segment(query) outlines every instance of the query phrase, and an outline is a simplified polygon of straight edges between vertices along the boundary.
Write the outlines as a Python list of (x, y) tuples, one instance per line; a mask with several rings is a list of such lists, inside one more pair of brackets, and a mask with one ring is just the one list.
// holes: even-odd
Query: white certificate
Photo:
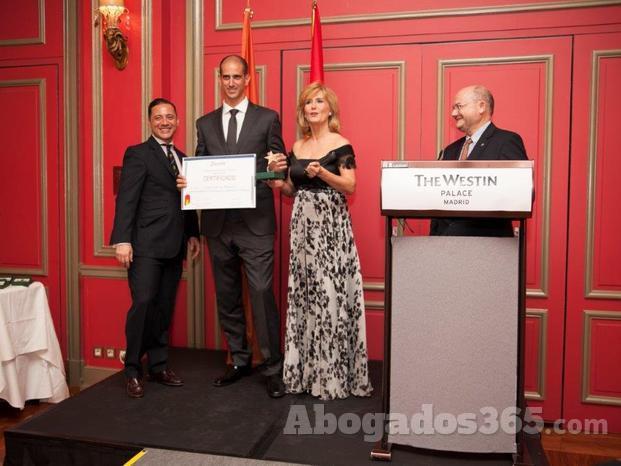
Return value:
[(239, 155), (222, 155), (194, 157), (186, 157), (183, 161), (183, 174), (187, 181), (187, 187), (182, 190), (181, 194), (182, 210), (203, 209), (256, 208), (255, 184), (256, 172), (256, 154), (241, 154)]

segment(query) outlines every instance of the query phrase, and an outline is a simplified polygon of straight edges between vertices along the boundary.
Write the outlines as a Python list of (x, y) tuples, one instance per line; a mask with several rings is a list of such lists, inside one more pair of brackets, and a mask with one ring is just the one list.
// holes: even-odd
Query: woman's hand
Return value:
[(323, 168), (318, 161), (312, 161), (314, 162), (310, 162), (305, 170), (306, 174), (308, 178), (313, 178), (319, 176), (319, 175), (323, 169)]

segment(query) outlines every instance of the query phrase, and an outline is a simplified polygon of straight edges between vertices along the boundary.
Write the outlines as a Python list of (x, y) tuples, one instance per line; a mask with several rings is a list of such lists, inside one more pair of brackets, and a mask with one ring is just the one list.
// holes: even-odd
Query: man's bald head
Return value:
[(239, 63), (242, 67), (244, 76), (248, 74), (248, 64), (246, 60), (242, 57), (238, 55), (229, 55), (224, 57), (219, 64), (219, 70), (221, 75), (222, 73), (223, 65), (230, 62)]
[(452, 108), (451, 115), (455, 120), (457, 129), (464, 132), (468, 135), (472, 135), (479, 128), (486, 123), (491, 120), (494, 108), (494, 99), (492, 93), (485, 87), (481, 85), (472, 85), (460, 89), (457, 93)]

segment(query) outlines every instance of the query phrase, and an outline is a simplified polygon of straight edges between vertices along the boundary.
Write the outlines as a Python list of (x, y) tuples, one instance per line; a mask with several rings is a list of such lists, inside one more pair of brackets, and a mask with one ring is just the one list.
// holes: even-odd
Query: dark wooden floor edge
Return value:
[(47, 440), (59, 442), (67, 442), (70, 446), (74, 444), (81, 444), (87, 446), (94, 446), (119, 450), (120, 451), (131, 451), (137, 453), (142, 450), (151, 448), (163, 450), (175, 451), (237, 458), (244, 458), (244, 455), (237, 455), (226, 452), (187, 448), (181, 450), (165, 446), (148, 443), (141, 444), (123, 443), (85, 438), (74, 437), (52, 436), (38, 432), (29, 432), (27, 433), (16, 430), (9, 432), (8, 429), (5, 433), (5, 448), (7, 443), (7, 437), (32, 441), (45, 441)]
[(506, 460), (511, 460), (511, 453), (498, 453), (492, 452), (488, 453), (482, 452), (466, 452), (443, 450), (438, 450), (415, 447), (407, 445), (395, 444), (391, 444), (392, 450), (400, 450), (414, 452), (425, 455), (435, 457), (449, 458), (474, 460), (479, 459), (484, 459), (489, 460), (493, 459)]
[[(269, 448), (280, 434), (283, 429), (289, 415), (285, 416), (281, 415), (274, 419), (266, 431), (250, 450), (249, 458), (261, 460), (270, 459), (275, 460), (272, 458), (264, 458)], [(304, 395), (288, 395), (291, 401), (287, 406), (282, 409), (284, 415), (285, 409), (290, 410), (292, 405), (301, 400), (302, 400)]]
[(525, 452), (526, 460), (530, 460), (531, 463), (537, 466), (550, 466), (542, 444), (541, 433), (534, 435), (525, 435)]
[(81, 446), (86, 449), (98, 448), (113, 451), (121, 456), (133, 456), (143, 449), (140, 446), (128, 445), (111, 442), (103, 442), (90, 439), (82, 439), (54, 436), (32, 432), (28, 433), (20, 432), (15, 430), (11, 431), (8, 430), (4, 432), (5, 448), (5, 453), (2, 465), (17, 464), (22, 464), (21, 462), (15, 463), (11, 463), (13, 458), (8, 447), (14, 447), (19, 449), (19, 451), (30, 450), (33, 443), (37, 443), (36, 450), (40, 452), (41, 447), (40, 443), (49, 442), (66, 445), (63, 450), (75, 452), (70, 455), (77, 457)]
[(53, 441), (75, 443), (80, 443), (86, 445), (95, 445), (110, 448), (114, 448), (126, 451), (135, 450), (140, 451), (143, 447), (139, 445), (98, 440), (89, 438), (54, 436), (48, 434), (44, 434), (40, 432), (33, 432), (31, 431), (27, 433), (16, 430), (7, 430), (4, 432), (5, 440), (5, 446), (7, 446), (9, 440), (14, 438), (17, 439), (26, 439), (38, 441), (49, 439)]

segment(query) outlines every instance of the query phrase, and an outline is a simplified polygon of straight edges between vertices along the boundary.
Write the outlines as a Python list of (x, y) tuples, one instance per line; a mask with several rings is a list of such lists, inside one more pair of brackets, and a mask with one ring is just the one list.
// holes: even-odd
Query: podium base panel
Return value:
[(390, 400), (391, 416), (395, 419), (389, 439), (390, 443), (446, 451), (489, 453), (516, 453), (516, 416), (518, 325), (518, 284), (519, 246), (517, 238), (441, 237), (400, 237), (393, 239), (391, 369)]

